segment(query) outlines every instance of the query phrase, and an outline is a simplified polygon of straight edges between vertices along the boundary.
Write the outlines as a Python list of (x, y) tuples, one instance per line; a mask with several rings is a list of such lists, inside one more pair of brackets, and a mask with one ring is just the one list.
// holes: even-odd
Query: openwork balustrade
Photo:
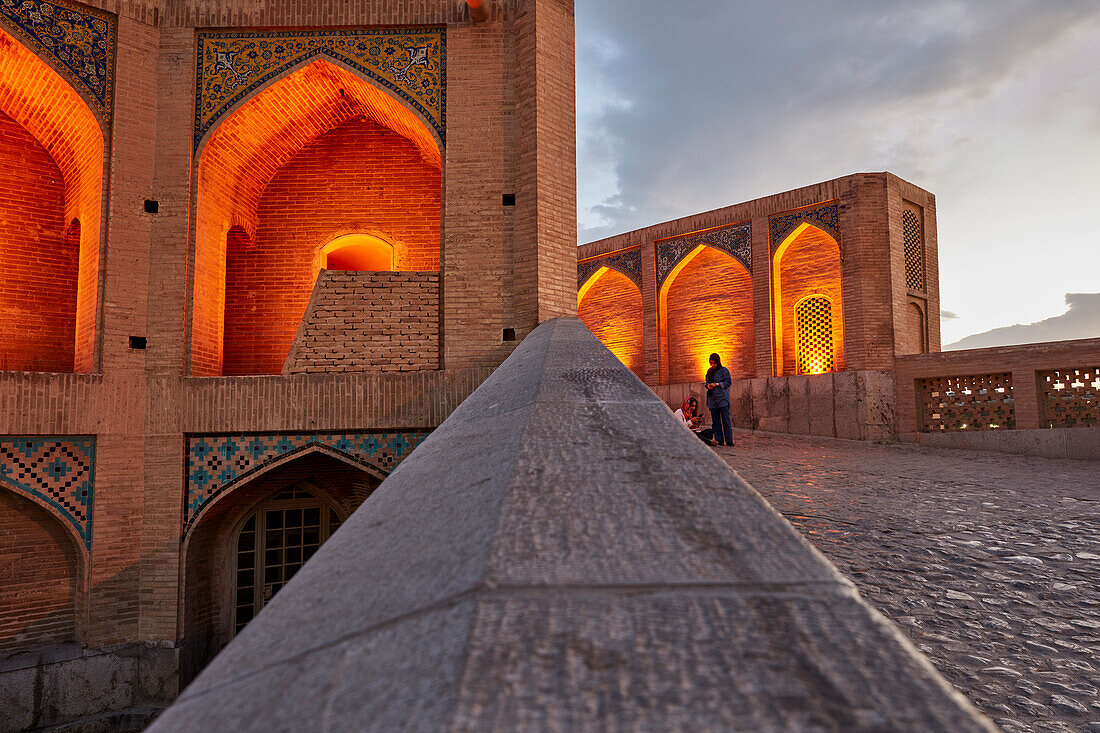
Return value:
[(1100, 366), (1082, 368), (1062, 369), (1040, 372), (1039, 378), (1042, 406), (1042, 427), (1049, 428), (1078, 427), (1092, 427), (1100, 425)]
[(990, 374), (928, 378), (918, 380), (918, 394), (920, 402), (920, 423), (922, 431), (984, 430), (1015, 429), (1015, 408), (1013, 396), (1013, 385), (1011, 372)]

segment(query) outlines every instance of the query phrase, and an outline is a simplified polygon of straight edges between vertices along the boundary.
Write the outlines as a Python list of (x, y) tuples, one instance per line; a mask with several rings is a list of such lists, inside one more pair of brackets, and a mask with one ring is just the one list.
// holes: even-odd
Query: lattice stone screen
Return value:
[(1042, 392), (1043, 404), (1042, 426), (1048, 428), (1075, 427), (1087, 427), (1100, 425), (1100, 366), (1095, 367), (1053, 370), (1039, 373), (1039, 381)]
[(920, 403), (921, 431), (929, 432), (963, 430), (1015, 429), (1015, 416), (1012, 377), (1011, 373), (990, 374), (920, 379), (917, 386)]
[(798, 361), (797, 362), (798, 374), (816, 374), (834, 371), (834, 357), (832, 307), (830, 300), (822, 296), (813, 296), (800, 302), (796, 307)]
[(924, 292), (925, 288), (925, 280), (923, 244), (923, 240), (920, 222), (917, 213), (912, 210), (905, 210), (903, 214), (904, 250), (907, 287), (911, 290)]

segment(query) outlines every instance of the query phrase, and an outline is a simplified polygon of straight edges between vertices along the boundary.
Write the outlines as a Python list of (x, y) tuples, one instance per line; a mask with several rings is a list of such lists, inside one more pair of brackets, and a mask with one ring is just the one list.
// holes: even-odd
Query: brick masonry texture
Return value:
[(358, 272), (322, 271), (283, 370), (284, 374), (373, 371), (405, 372), (437, 369), (439, 364), (439, 278), (437, 273), (421, 272)]
[[(634, 246), (642, 250), (643, 341), (649, 385), (694, 381), (693, 367), (674, 364), (674, 359), (697, 361), (705, 347), (697, 345), (705, 339), (737, 356), (741, 376), (761, 378), (796, 372), (797, 337), (794, 308), (804, 296), (820, 292), (834, 300), (834, 352), (838, 369), (892, 370), (895, 354), (912, 351), (918, 328), (924, 328), (925, 349), (939, 350), (938, 319), (926, 315), (939, 313), (934, 196), (888, 173), (861, 173), (678, 219), (584, 245), (578, 249), (581, 263)], [(663, 295), (676, 291), (678, 278), (691, 276), (691, 263), (659, 284), (659, 248), (722, 227), (749, 228), (752, 253), (741, 255), (751, 262), (751, 339), (741, 334), (715, 339), (716, 329), (682, 307), (672, 314)], [(926, 292), (910, 293), (905, 285), (903, 211), (916, 206), (924, 215)], [(740, 322), (733, 313), (744, 306), (745, 297), (715, 295), (736, 324)], [(775, 288), (778, 283), (783, 303), (778, 318), (775, 313)], [(918, 304), (924, 322), (914, 324), (911, 304)], [(793, 238), (776, 258), (772, 255), (793, 234)], [(742, 358), (744, 348), (752, 349), (752, 358)], [(677, 348), (686, 353), (676, 358)]]
[(640, 290), (627, 276), (617, 271), (609, 269), (599, 276), (599, 287), (590, 289), (585, 297), (581, 297), (578, 307), (580, 316), (590, 330), (640, 378), (644, 379), (644, 353), (642, 349), (642, 305)]
[(4, 273), (0, 291), (0, 367), (5, 369), (63, 372), (73, 371), (79, 238), (79, 224), (76, 225), (76, 242), (66, 232), (63, 177), (54, 160), (30, 133), (10, 117), (0, 112), (0, 169), (5, 172), (4, 184), (10, 192), (0, 205), (0, 240), (6, 244), (0, 251), (0, 267)]
[[(92, 0), (88, 6), (112, 14), (117, 25), (112, 110), (109, 123), (0, 16), (0, 112), (4, 113), (2, 156), (22, 155), (29, 146), (11, 144), (11, 134), (33, 140), (52, 160), (53, 187), (39, 186), (54, 202), (33, 212), (52, 221), (42, 240), (61, 253), (70, 222), (80, 220), (75, 303), (49, 323), (70, 343), (62, 364), (32, 363), (26, 346), (7, 368), (56, 371), (0, 371), (0, 436), (93, 436), (97, 445), (90, 561), (77, 569), (71, 598), (81, 622), (37, 637), (40, 642), (72, 640), (93, 649), (124, 643), (162, 643), (171, 655), (182, 641), (181, 577), (189, 566), (181, 542), (186, 491), (185, 436), (199, 434), (416, 432), (437, 426), (515, 347), (501, 338), (505, 327), (525, 334), (543, 317), (576, 309), (572, 3), (561, 0), (502, 0), (488, 22), (472, 23), (464, 2), (357, 0), (345, 3), (176, 0)], [(355, 69), (331, 55), (289, 70), (232, 107), (195, 145), (196, 30), (270, 29), (283, 35), (338, 27), (430, 27), (446, 36), (446, 144), (418, 115)], [(407, 335), (427, 346), (418, 371), (280, 374), (320, 269), (317, 250), (333, 237), (364, 230), (393, 242), (397, 269), (435, 280), (432, 304)], [(271, 300), (295, 301), (284, 313), (264, 312), (257, 305), (285, 284), (289, 288)], [(249, 246), (274, 256), (258, 268), (237, 267)], [(38, 718), (37, 726), (65, 723), (59, 708)], [(232, 352), (261, 337), (247, 348), (262, 357), (248, 363)], [(502, 208), (502, 193), (515, 193), (519, 206)], [(147, 348), (129, 348), (131, 336), (147, 339)], [(0, 190), (0, 210), (17, 203)], [(250, 309), (256, 316), (251, 324), (235, 316)], [(157, 201), (157, 213), (146, 212), (145, 200)], [(4, 503), (3, 522), (16, 511)]]
[[(320, 250), (335, 237), (349, 233), (369, 233), (381, 236), (394, 246), (394, 269), (406, 271), (439, 270), (440, 172), (422, 160), (414, 144), (379, 125), (362, 119), (353, 119), (317, 137), (287, 162), (269, 182), (259, 198), (255, 241), (240, 233), (227, 244), (223, 375), (280, 373), (322, 265)], [(388, 304), (400, 304), (409, 293), (403, 289), (389, 295)], [(415, 327), (402, 310), (404, 318), (391, 321)], [(420, 368), (437, 368), (438, 356), (433, 354), (432, 365)], [(438, 331), (437, 319), (432, 318), (432, 331)], [(398, 285), (399, 281), (381, 280), (377, 282)]]

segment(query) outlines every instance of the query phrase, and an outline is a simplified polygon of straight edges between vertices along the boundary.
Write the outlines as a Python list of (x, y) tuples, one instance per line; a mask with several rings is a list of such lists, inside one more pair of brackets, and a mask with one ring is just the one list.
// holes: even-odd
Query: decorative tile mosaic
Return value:
[(91, 543), (95, 453), (95, 439), (91, 437), (53, 437), (29, 436), (0, 438), (0, 482), (10, 485), (21, 491), (39, 498), (57, 510), (77, 531), (89, 552)]
[(198, 35), (196, 113), (194, 143), (196, 147), (204, 136), (230, 108), (267, 81), (313, 57), (328, 56), (359, 70), (408, 103), (429, 121), (441, 140), (445, 143), (446, 79), (446, 36), (443, 28), (372, 28), (360, 29), (277, 31), (200, 31)]
[(592, 258), (584, 260), (578, 263), (578, 288), (584, 284), (594, 273), (602, 267), (606, 267), (627, 276), (637, 287), (641, 288), (641, 248), (634, 248)]
[(187, 442), (187, 496), (184, 525), (188, 528), (205, 505), (222, 491), (252, 475), (269, 463), (306, 450), (314, 446), (326, 446), (363, 465), (388, 474), (428, 435), (428, 431), (377, 433), (299, 433), (190, 436)]
[(0, 0), (0, 18), (8, 22), (1, 25), (12, 29), (35, 50), (47, 56), (57, 64), (68, 81), (83, 93), (93, 108), (107, 124), (111, 123), (117, 39), (117, 19), (113, 14), (87, 6), (60, 0)]
[(728, 254), (736, 259), (751, 273), (751, 223), (743, 223), (690, 234), (657, 242), (656, 250), (657, 287), (659, 289), (672, 271), (681, 260), (700, 245), (706, 245)]
[(770, 218), (770, 243), (773, 254), (790, 233), (803, 223), (808, 223), (821, 229), (839, 241), (839, 219), (838, 204), (834, 202), (810, 208), (801, 209), (793, 212)]

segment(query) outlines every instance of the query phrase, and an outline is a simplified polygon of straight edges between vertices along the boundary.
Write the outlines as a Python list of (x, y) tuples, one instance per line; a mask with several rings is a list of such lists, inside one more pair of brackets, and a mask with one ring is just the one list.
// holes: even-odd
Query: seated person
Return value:
[(701, 419), (698, 415), (698, 401), (693, 392), (682, 404), (680, 408), (674, 413), (683, 425), (694, 432), (700, 439), (709, 444), (713, 444), (713, 429), (700, 427)]

